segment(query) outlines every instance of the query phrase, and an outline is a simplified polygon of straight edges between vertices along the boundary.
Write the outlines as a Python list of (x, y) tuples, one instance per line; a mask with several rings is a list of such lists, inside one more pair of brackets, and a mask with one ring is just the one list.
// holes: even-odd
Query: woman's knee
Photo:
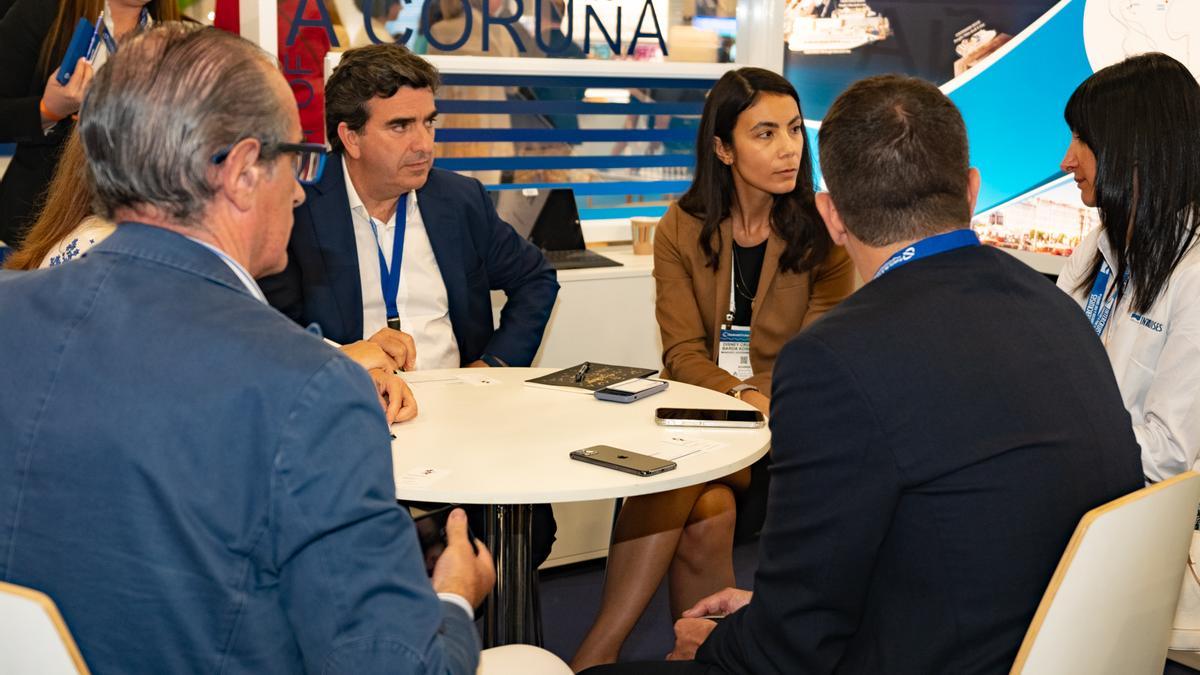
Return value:
[(730, 548), (736, 521), (736, 503), (732, 490), (722, 485), (714, 485), (707, 488), (697, 500), (682, 534), (678, 552), (678, 556), (685, 561), (701, 562), (715, 554), (719, 554)]

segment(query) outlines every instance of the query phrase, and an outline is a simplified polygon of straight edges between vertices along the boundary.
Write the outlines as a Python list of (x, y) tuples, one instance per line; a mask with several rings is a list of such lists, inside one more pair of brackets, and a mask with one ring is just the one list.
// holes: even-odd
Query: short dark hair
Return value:
[(770, 218), (771, 229), (786, 243), (778, 264), (783, 271), (803, 272), (823, 262), (833, 246), (827, 231), (822, 225), (814, 203), (813, 170), (798, 93), (789, 81), (777, 73), (760, 68), (745, 67), (726, 72), (713, 87), (706, 98), (696, 142), (696, 163), (693, 182), (678, 202), (681, 209), (703, 222), (699, 243), (708, 267), (717, 268), (723, 245), (720, 234), (720, 222), (729, 217), (736, 195), (731, 168), (718, 159), (715, 148), (717, 137), (729, 148), (734, 148), (733, 132), (741, 113), (755, 104), (763, 94), (783, 95), (794, 100), (801, 115), (801, 135), (806, 140), (800, 152), (800, 164), (795, 187), (791, 192), (773, 197)]
[(366, 103), (374, 97), (390, 98), (401, 88), (429, 89), (436, 94), (440, 81), (437, 69), (402, 45), (391, 43), (368, 46), (345, 51), (325, 86), (325, 113), (327, 136), (333, 150), (340, 151), (344, 148), (337, 131), (340, 123), (345, 122), (351, 130), (360, 131), (369, 119)]
[[(1131, 57), (1093, 73), (1072, 94), (1063, 113), (1069, 128), (1096, 156), (1095, 199), (1104, 233), (1115, 256), (1117, 287), (1124, 294), (1127, 276), (1133, 291), (1133, 310), (1146, 314), (1167, 285), (1176, 267), (1197, 241), (1200, 218), (1200, 85), (1184, 64), (1162, 53), (1148, 53)], [(1092, 258), (1090, 274), (1082, 277), (1078, 288), (1090, 287), (1104, 260), (1098, 250)]]
[(898, 75), (869, 77), (852, 85), (836, 99), (819, 130), (819, 150), (821, 169), (832, 199), (847, 229), (859, 240), (876, 247), (924, 237), (968, 224), (972, 213), (968, 194), (969, 158), (965, 126), (958, 109), (939, 89), (924, 80)]

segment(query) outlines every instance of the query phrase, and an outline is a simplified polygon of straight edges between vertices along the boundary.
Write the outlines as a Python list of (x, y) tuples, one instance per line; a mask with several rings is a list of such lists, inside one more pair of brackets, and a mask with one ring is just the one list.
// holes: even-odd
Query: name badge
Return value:
[(746, 326), (728, 326), (720, 330), (720, 337), (718, 355), (718, 366), (741, 380), (746, 380), (753, 375), (750, 359), (750, 328)]

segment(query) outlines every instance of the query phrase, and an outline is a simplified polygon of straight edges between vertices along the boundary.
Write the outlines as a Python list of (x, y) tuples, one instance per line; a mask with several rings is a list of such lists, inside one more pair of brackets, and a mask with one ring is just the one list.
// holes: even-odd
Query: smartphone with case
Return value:
[(605, 445), (597, 445), (588, 448), (572, 451), (570, 455), (572, 459), (589, 463), (624, 472), (642, 476), (650, 476), (672, 470), (677, 466), (675, 462), (662, 459)]
[(731, 427), (732, 428), (756, 428), (764, 426), (765, 419), (762, 413), (756, 410), (738, 410), (687, 408), (658, 408), (655, 415), (656, 423), (663, 426)]
[(91, 52), (96, 36), (96, 28), (87, 18), (80, 18), (77, 24), (56, 77), (58, 83), (65, 86), (70, 80), (80, 58), (91, 58)]
[(634, 378), (594, 391), (594, 397), (601, 400), (629, 403), (658, 393), (667, 389), (668, 385), (666, 381), (647, 378)]

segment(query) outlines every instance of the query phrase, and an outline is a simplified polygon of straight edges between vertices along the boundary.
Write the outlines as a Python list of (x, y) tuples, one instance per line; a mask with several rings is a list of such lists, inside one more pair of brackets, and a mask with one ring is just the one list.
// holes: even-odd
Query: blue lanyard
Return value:
[(400, 197), (396, 209), (396, 224), (393, 238), (392, 253), (392, 264), (389, 270), (382, 248), (378, 245), (379, 239), (374, 219), (368, 213), (368, 219), (376, 241), (383, 297), (386, 305), (388, 319), (397, 319), (399, 315), (396, 302), (399, 286), (403, 255), (404, 239), (406, 224), (406, 215), (407, 193)]
[[(103, 23), (103, 15), (101, 15), (97, 29), (106, 46), (108, 53), (111, 55), (116, 53), (118, 48), (117, 42), (108, 29), (106, 24)], [(139, 17), (138, 29), (144, 29), (150, 21), (149, 9), (144, 6)]]
[(959, 229), (923, 239), (895, 253), (884, 263), (880, 266), (872, 279), (876, 279), (896, 268), (910, 262), (960, 248), (981, 245), (978, 237), (972, 229)]
[[(1085, 308), (1085, 312), (1097, 335), (1102, 336), (1116, 302), (1118, 294), (1116, 289), (1105, 299), (1105, 294), (1112, 271), (1107, 262), (1101, 261), (1101, 265), (1089, 295)], [(1129, 276), (1127, 269), (1123, 278), (1127, 284)]]

